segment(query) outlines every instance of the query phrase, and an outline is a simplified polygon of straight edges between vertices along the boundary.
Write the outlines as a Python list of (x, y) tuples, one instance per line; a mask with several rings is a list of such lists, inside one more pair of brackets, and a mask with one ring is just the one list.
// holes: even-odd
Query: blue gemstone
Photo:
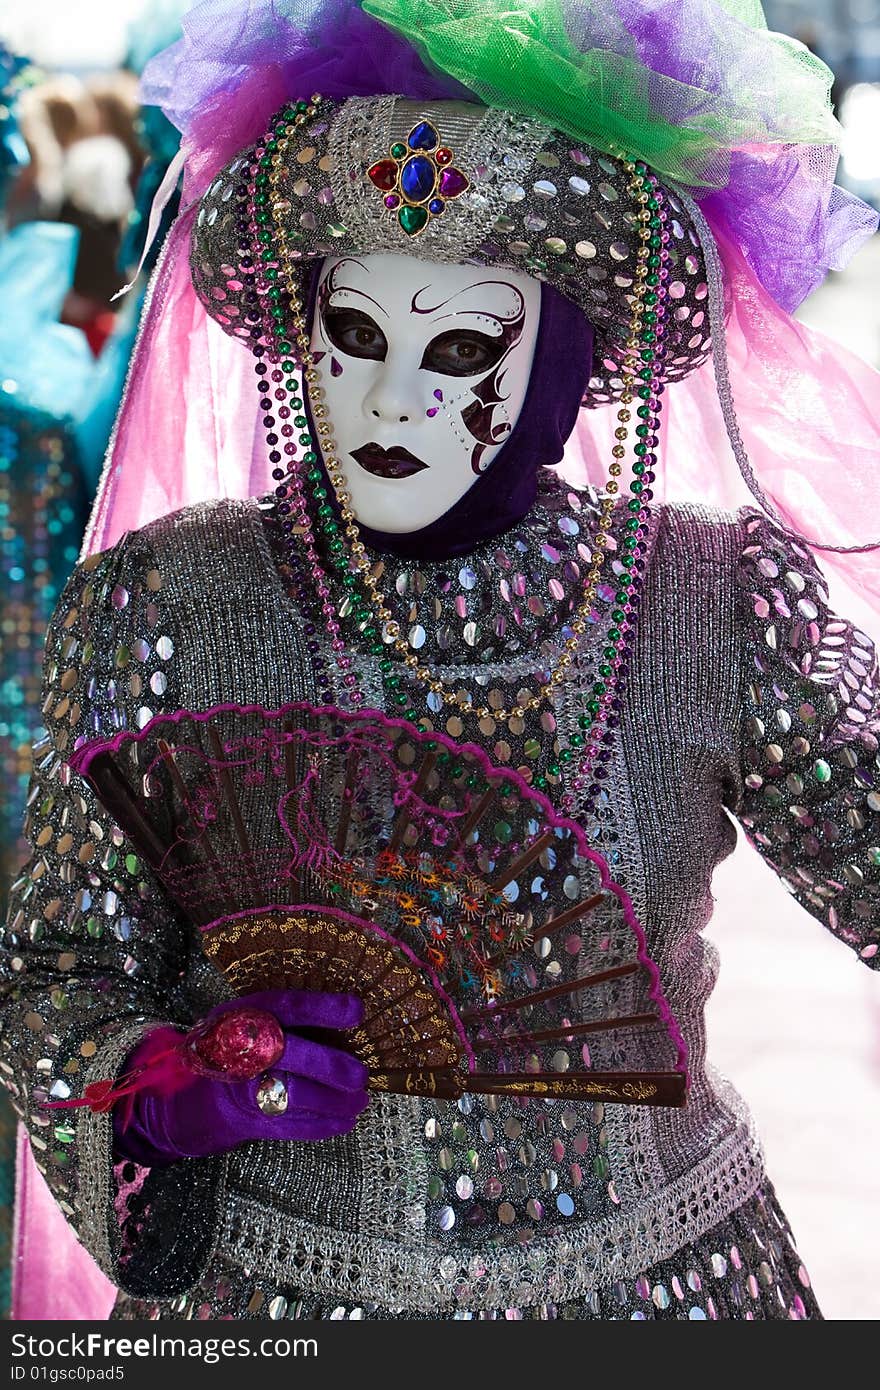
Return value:
[(401, 187), (407, 199), (414, 203), (424, 202), (434, 191), (436, 176), (435, 167), (431, 160), (420, 154), (408, 159), (403, 166), (400, 178)]
[(428, 206), (429, 206), (429, 211), (435, 216), (441, 215), (445, 209), (445, 203), (439, 198), (437, 199), (432, 199)]
[(436, 129), (428, 122), (419, 122), (411, 132), (408, 138), (408, 144), (411, 149), (431, 151), (439, 145), (439, 135)]

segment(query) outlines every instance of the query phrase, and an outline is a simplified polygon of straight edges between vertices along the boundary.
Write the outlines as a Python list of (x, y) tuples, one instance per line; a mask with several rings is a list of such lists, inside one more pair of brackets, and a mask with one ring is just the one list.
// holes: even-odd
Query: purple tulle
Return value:
[[(737, 243), (758, 278), (783, 308), (791, 313), (832, 269), (841, 269), (858, 246), (877, 228), (877, 216), (864, 203), (834, 184), (838, 130), (814, 69), (803, 73), (766, 31), (733, 15), (721, 0), (610, 0), (602, 7), (563, 0), (567, 37), (582, 52), (603, 48), (644, 64), (652, 104), (658, 113), (686, 128), (690, 121), (718, 125), (721, 135), (706, 186), (690, 188), (709, 216)], [(187, 192), (196, 197), (223, 165), (260, 136), (271, 116), (286, 100), (318, 93), (338, 99), (392, 92), (417, 100), (453, 98), (478, 101), (479, 73), (475, 67), (472, 90), (426, 64), (405, 38), (361, 10), (359, 0), (203, 0), (181, 21), (185, 37), (147, 65), (143, 79), (144, 100), (160, 106), (183, 133), (188, 154)], [(536, 109), (552, 123), (546, 108), (536, 98)], [(512, 4), (510, 23), (518, 22)]]
[[(821, 284), (829, 270), (842, 270), (863, 241), (877, 230), (877, 215), (869, 206), (834, 182), (838, 159), (838, 148), (817, 133), (814, 142), (747, 144), (731, 150), (724, 187), (693, 191), (706, 215), (738, 244), (757, 277), (785, 311), (792, 312)], [(721, 11), (720, 4), (696, 0), (614, 0), (614, 6), (633, 40), (639, 58), (649, 70), (676, 80), (687, 90), (701, 88), (714, 95), (726, 92), (742, 78), (771, 112), (776, 94), (770, 51), (755, 31)], [(754, 65), (767, 74), (763, 85), (749, 69)]]
[(474, 100), (473, 94), (450, 77), (429, 71), (409, 43), (363, 12), (353, 0), (206, 0), (182, 18), (183, 38), (151, 61), (142, 74), (143, 101), (160, 106), (182, 133), (192, 157), (187, 183), (194, 197), (220, 167), (264, 132), (271, 116), (286, 100), (320, 92), (324, 97), (341, 99), (393, 91), (420, 100), (445, 99)]

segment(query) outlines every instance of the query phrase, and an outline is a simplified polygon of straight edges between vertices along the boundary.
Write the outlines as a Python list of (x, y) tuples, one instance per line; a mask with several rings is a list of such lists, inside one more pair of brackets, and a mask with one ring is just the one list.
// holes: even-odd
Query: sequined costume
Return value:
[[(6, 956), (2, 1067), (52, 1188), (89, 1249), (125, 1292), (114, 1316), (728, 1318), (819, 1317), (740, 1100), (705, 1064), (704, 1006), (716, 978), (715, 952), (699, 935), (711, 914), (710, 874), (736, 842), (730, 811), (804, 906), (871, 964), (878, 958), (877, 739), (880, 723), (876, 661), (868, 638), (831, 614), (822, 578), (809, 554), (754, 511), (731, 514), (685, 504), (652, 507), (628, 697), (609, 728), (612, 778), (585, 826), (634, 901), (691, 1052), (692, 1090), (685, 1110), (466, 1097), (458, 1104), (376, 1097), (351, 1135), (317, 1145), (246, 1145), (221, 1160), (189, 1161), (160, 1172), (112, 1165), (107, 1116), (41, 1110), (39, 1100), (116, 1071), (148, 1019), (192, 1021), (224, 993), (183, 923), (64, 761), (77, 736), (140, 726), (161, 710), (210, 707), (230, 696), (272, 707), (292, 699), (334, 699), (339, 675), (307, 597), (286, 565), (270, 508), (254, 501), (202, 504), (151, 525), (77, 568), (53, 620), (47, 652), (46, 736), (28, 816), (34, 857), (15, 887)], [(597, 518), (597, 495), (549, 481), (527, 522), (464, 560), (420, 566), (383, 555), (387, 585), (403, 625), (464, 692), (460, 713), (442, 717), (448, 732), (481, 743), (495, 761), (546, 773), (578, 707), (575, 691), (593, 678), (600, 621), (537, 737), (468, 717), (472, 695), (502, 706), (530, 678), (535, 651), (550, 659), (576, 592), (581, 544)], [(369, 657), (357, 655), (360, 679), (377, 708), (383, 695)], [(611, 548), (598, 601), (604, 617), (617, 562)], [(566, 764), (548, 778), (553, 798), (566, 788)], [(554, 950), (539, 952), (552, 979)]]

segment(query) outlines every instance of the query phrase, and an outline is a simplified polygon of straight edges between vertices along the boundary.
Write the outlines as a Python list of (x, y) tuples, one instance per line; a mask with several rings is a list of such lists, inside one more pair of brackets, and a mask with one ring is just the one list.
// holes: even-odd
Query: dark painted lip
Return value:
[(406, 478), (427, 469), (428, 465), (403, 448), (396, 446), (386, 450), (372, 441), (356, 450), (351, 451), (351, 455), (361, 468), (374, 476), (394, 480)]

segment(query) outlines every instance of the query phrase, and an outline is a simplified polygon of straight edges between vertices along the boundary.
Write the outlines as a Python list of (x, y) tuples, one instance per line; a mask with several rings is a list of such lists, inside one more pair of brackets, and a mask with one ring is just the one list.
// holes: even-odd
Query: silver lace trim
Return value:
[(477, 1310), (576, 1299), (615, 1280), (631, 1278), (674, 1253), (681, 1245), (683, 1230), (691, 1242), (707, 1232), (753, 1195), (764, 1179), (761, 1159), (748, 1132), (738, 1131), (714, 1153), (669, 1187), (633, 1211), (520, 1247), (434, 1248), (414, 1249), (398, 1240), (353, 1235), (306, 1221), (283, 1218), (257, 1201), (230, 1193), (220, 1244), (226, 1258), (247, 1273), (256, 1271), (298, 1291), (376, 1302), (388, 1310), (430, 1312), (448, 1308)]

